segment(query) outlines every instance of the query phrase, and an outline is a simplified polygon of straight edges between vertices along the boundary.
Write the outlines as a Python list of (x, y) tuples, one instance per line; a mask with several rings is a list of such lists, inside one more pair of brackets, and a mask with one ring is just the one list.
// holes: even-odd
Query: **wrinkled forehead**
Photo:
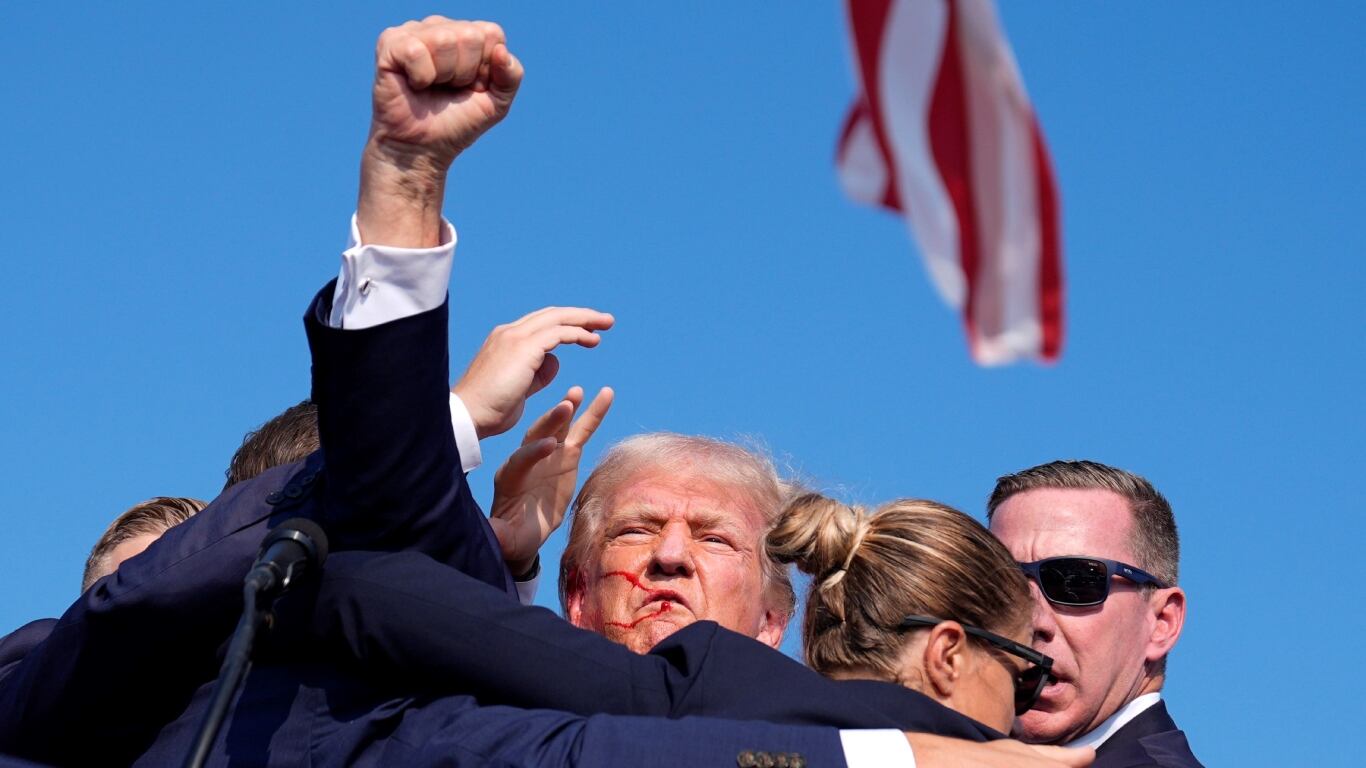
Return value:
[(1134, 557), (1132, 546), (1133, 517), (1127, 500), (1112, 491), (1097, 489), (1035, 489), (1016, 494), (1005, 500), (992, 516), (991, 529), (1017, 560), (1027, 562), (1056, 556), (1083, 555), (1132, 562)]
[(671, 518), (682, 519), (693, 525), (708, 525), (725, 527), (743, 533), (757, 541), (765, 532), (767, 524), (763, 503), (748, 489), (741, 485), (713, 478), (699, 468), (684, 468), (680, 471), (661, 472), (655, 469), (643, 469), (627, 477), (606, 501), (604, 508), (604, 522), (633, 519), (662, 521)]

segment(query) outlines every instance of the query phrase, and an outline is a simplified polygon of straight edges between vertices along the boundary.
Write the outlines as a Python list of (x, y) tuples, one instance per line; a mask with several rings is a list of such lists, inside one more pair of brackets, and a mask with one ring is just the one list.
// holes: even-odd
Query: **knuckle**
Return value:
[(453, 36), (455, 41), (462, 45), (473, 48), (482, 46), (484, 38), (483, 32), (478, 28), (473, 25), (464, 25), (453, 31)]
[(499, 41), (505, 40), (505, 33), (502, 27), (495, 22), (483, 21), (478, 21), (474, 23), (483, 31), (485, 35), (493, 38)]
[(431, 45), (435, 48), (446, 50), (456, 47), (459, 44), (460, 36), (456, 29), (449, 26), (443, 26), (429, 31), (428, 38)]

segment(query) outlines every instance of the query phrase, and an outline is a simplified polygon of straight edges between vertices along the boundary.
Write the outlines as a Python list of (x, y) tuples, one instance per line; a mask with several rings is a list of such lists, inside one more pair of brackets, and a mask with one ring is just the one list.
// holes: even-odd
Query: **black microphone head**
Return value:
[(277, 526), (268, 533), (262, 545), (262, 551), (269, 549), (273, 543), (284, 540), (297, 541), (309, 554), (309, 566), (314, 568), (321, 567), (328, 555), (328, 540), (322, 528), (314, 521), (306, 518), (299, 517), (289, 519)]

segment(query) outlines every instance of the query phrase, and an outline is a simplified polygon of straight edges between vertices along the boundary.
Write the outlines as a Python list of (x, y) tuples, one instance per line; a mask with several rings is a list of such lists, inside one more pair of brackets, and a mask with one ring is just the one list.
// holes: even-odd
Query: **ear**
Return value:
[(570, 623), (576, 627), (585, 628), (582, 622), (585, 587), (581, 571), (575, 567), (566, 575), (566, 586), (565, 599), (567, 618)]
[(766, 610), (756, 639), (761, 642), (775, 649), (779, 649), (790, 617), (773, 610)]
[(1186, 612), (1186, 597), (1184, 591), (1178, 587), (1154, 590), (1149, 603), (1152, 621), (1152, 627), (1146, 651), (1146, 660), (1150, 663), (1154, 663), (1166, 656), (1176, 644), (1182, 629)]
[(952, 696), (954, 689), (963, 675), (968, 662), (967, 653), (967, 636), (959, 623), (954, 621), (943, 621), (931, 629), (923, 654), (923, 665), (926, 679), (938, 697), (946, 699)]

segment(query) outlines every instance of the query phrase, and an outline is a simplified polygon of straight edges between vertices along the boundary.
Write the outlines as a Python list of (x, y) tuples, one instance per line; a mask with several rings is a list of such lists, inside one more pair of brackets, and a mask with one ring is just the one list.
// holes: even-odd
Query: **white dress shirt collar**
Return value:
[(1139, 696), (1123, 706), (1093, 730), (1065, 745), (1069, 747), (1084, 748), (1084, 747), (1099, 748), (1106, 740), (1141, 713), (1160, 702), (1162, 697), (1159, 691)]

